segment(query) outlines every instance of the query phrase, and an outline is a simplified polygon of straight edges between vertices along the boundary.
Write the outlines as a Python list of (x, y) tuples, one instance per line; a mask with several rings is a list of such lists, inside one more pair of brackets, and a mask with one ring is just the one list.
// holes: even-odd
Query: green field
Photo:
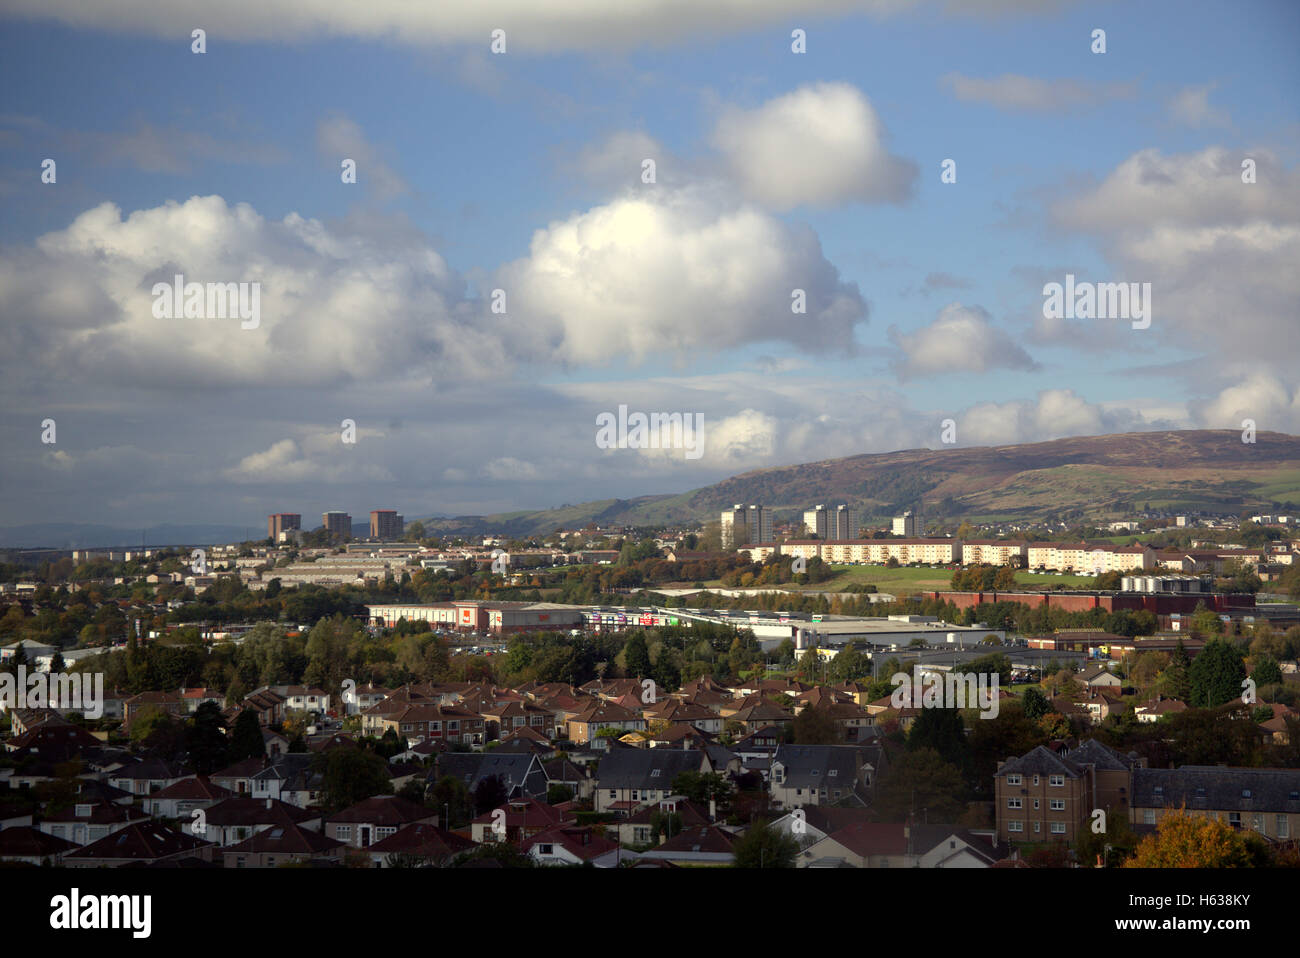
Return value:
[[(952, 569), (905, 567), (892, 568), (870, 565), (831, 565), (837, 574), (834, 578), (812, 585), (787, 587), (797, 590), (834, 592), (846, 590), (850, 585), (874, 584), (879, 592), (904, 595), (933, 590), (950, 590)], [(1021, 571), (1016, 573), (1016, 581), (1019, 586), (1030, 588), (1059, 585), (1075, 588), (1088, 588), (1092, 582), (1092, 577), (1084, 576), (1039, 574)], [(713, 588), (725, 588), (718, 579), (705, 584)]]

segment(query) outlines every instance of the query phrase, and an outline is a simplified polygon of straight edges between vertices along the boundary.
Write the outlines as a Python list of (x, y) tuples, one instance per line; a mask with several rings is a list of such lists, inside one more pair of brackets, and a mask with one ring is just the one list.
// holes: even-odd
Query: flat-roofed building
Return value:
[(352, 518), (349, 513), (338, 511), (324, 512), (322, 519), (323, 525), (328, 533), (333, 536), (352, 536)]
[(392, 510), (373, 510), (370, 514), (370, 525), (369, 534), (371, 539), (391, 540), (400, 538), (403, 533), (404, 524), (403, 517)]
[(301, 529), (301, 514), (280, 513), (268, 515), (268, 537), (278, 543), (283, 532)]

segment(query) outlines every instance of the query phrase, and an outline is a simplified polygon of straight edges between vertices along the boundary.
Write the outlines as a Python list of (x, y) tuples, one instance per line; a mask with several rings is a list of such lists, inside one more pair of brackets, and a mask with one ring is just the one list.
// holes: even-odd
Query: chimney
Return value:
[(709, 819), (711, 823), (716, 820), (716, 799), (710, 796), (709, 803)]

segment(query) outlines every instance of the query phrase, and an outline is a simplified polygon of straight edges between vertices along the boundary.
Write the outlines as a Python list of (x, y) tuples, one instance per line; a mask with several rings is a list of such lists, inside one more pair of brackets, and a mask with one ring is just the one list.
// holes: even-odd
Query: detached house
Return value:
[(595, 777), (594, 810), (598, 812), (619, 812), (629, 814), (641, 807), (671, 797), (673, 780), (682, 772), (711, 772), (715, 770), (706, 751), (701, 749), (638, 749), (620, 748), (601, 759)]
[(773, 803), (780, 808), (830, 804), (866, 805), (869, 798), (880, 759), (880, 750), (876, 748), (866, 749), (845, 745), (783, 745), (777, 748), (770, 766), (768, 784)]
[(646, 720), (639, 715), (622, 706), (609, 702), (594, 702), (586, 708), (568, 720), (568, 738), (577, 744), (588, 744), (598, 748), (607, 747), (607, 742), (599, 735), (603, 730), (617, 730), (620, 734), (624, 732), (644, 732), (648, 726)]
[(393, 835), (401, 829), (412, 824), (437, 824), (438, 815), (424, 807), (394, 795), (382, 795), (373, 797), (325, 817), (325, 835), (352, 848), (365, 849), (374, 843)]

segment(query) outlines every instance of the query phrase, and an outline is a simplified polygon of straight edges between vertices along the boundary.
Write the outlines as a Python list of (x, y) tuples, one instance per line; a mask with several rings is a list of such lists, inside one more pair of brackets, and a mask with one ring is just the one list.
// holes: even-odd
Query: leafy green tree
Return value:
[(460, 779), (448, 775), (440, 778), (434, 785), (429, 794), (429, 804), (438, 812), (440, 825), (452, 829), (464, 827), (474, 815), (471, 797), (464, 783)]
[(1028, 687), (1022, 697), (1022, 708), (1026, 717), (1035, 721), (1053, 709), (1051, 704), (1044, 693), (1037, 687)]
[(965, 793), (959, 769), (944, 761), (938, 752), (931, 748), (904, 752), (881, 781), (875, 806), (878, 817), (883, 821), (900, 822), (912, 814), (934, 821), (944, 822), (953, 821), (966, 809), (959, 797)]
[(1191, 659), (1180, 637), (1177, 643), (1169, 665), (1161, 677), (1161, 683), (1165, 694), (1174, 699), (1189, 703), (1191, 698)]
[(389, 791), (392, 783), (384, 759), (374, 753), (358, 748), (342, 746), (318, 754), (313, 761), (313, 769), (322, 775), (322, 804), (330, 811), (336, 811)]
[(1250, 676), (1260, 688), (1265, 685), (1276, 684), (1283, 682), (1281, 670), (1277, 662), (1266, 656), (1261, 656), (1255, 662)]
[(225, 734), (226, 723), (217, 704), (211, 701), (202, 703), (187, 723), (186, 736), (186, 748), (196, 772), (206, 775), (227, 765), (227, 740)]
[(250, 709), (244, 709), (236, 719), (230, 738), (228, 753), (229, 762), (234, 763), (244, 759), (261, 757), (267, 753), (261, 727), (256, 713)]
[(844, 740), (843, 732), (839, 724), (825, 709), (810, 706), (802, 709), (793, 722), (795, 744), (806, 745), (829, 745), (842, 744)]
[(734, 860), (733, 868), (795, 868), (800, 846), (795, 838), (773, 827), (766, 820), (760, 819), (754, 822), (736, 842), (733, 847)]
[(718, 810), (729, 806), (734, 790), (732, 783), (724, 776), (718, 773), (682, 772), (675, 777), (671, 786), (674, 793), (684, 795), (692, 802), (706, 805), (710, 799), (715, 800)]
[(510, 797), (505, 783), (495, 774), (481, 779), (475, 788), (473, 795), (475, 810), (478, 815), (483, 815), (503, 805)]
[(1190, 671), (1191, 687), (1191, 706), (1199, 708), (1212, 708), (1239, 698), (1243, 690), (1242, 682), (1247, 676), (1240, 652), (1225, 640), (1211, 639), (1192, 663)]
[(649, 677), (652, 672), (652, 666), (645, 638), (643, 634), (636, 632), (628, 639), (624, 650), (625, 674), (630, 677)]
[(574, 796), (573, 787), (560, 783), (553, 783), (548, 786), (546, 799), (546, 803), (550, 805), (555, 805), (564, 803), (572, 800)]
[(920, 712), (907, 735), (907, 747), (909, 751), (931, 749), (938, 753), (943, 760), (959, 768), (964, 764), (968, 750), (964, 723), (960, 711), (954, 708), (924, 708)]

